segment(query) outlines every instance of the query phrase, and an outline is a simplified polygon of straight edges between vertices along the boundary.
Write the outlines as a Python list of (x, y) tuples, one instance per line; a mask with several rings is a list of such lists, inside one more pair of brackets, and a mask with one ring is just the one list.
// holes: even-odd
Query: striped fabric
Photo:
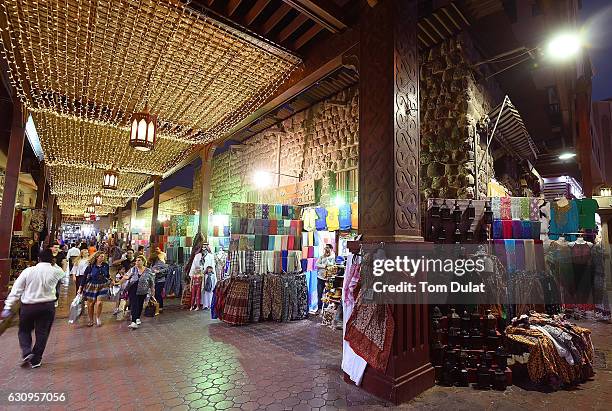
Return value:
[[(523, 159), (533, 159), (537, 158), (538, 150), (527, 130), (519, 113), (507, 96), (506, 102), (496, 130), (496, 139), (514, 156)], [(496, 121), (503, 103), (489, 113), (492, 124)]]

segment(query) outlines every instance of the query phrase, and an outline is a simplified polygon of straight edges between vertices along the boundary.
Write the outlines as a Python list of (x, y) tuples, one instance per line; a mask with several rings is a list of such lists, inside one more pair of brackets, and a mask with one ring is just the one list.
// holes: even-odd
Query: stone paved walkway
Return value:
[[(117, 322), (108, 317), (101, 329), (68, 325), (65, 319), (58, 319), (53, 329), (42, 367), (36, 370), (18, 368), (15, 364), (20, 357), (15, 328), (9, 329), (0, 339), (0, 392), (23, 391), (66, 392), (68, 403), (54, 409), (136, 410), (239, 409), (245, 410), (318, 409), (379, 409), (388, 404), (344, 382), (339, 366), (341, 354), (341, 333), (308, 320), (284, 324), (266, 323), (241, 327), (233, 327), (211, 320), (208, 312), (189, 312), (172, 307), (155, 319), (145, 318), (140, 330), (130, 331), (126, 322)], [(588, 323), (593, 329), (598, 358), (596, 378), (573, 390), (549, 393), (513, 386), (504, 392), (480, 391), (469, 388), (453, 388), (435, 387), (401, 408), (435, 410), (482, 410), (545, 409), (600, 410), (609, 409), (612, 402), (612, 359), (612, 325)], [(5, 409), (6, 402), (0, 402), (0, 409)]]

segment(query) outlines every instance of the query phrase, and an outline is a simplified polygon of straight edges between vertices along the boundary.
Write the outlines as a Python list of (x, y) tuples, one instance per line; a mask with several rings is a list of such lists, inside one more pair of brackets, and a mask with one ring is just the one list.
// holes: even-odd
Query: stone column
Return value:
[[(376, 247), (374, 243), (384, 242), (388, 255), (396, 255), (411, 247), (425, 247), (421, 233), (419, 183), (419, 159), (420, 147), (419, 124), (419, 70), (417, 44), (417, 0), (389, 0), (372, 2), (373, 6), (364, 6), (360, 32), (359, 171), (359, 231), (363, 234), (364, 250), (368, 252)], [(428, 321), (428, 307), (424, 305), (391, 305), (395, 325), (389, 362), (384, 373), (367, 366), (362, 383), (363, 389), (396, 404), (412, 398), (434, 385), (434, 370), (429, 360)]]
[(11, 247), (13, 221), (15, 204), (22, 158), (25, 135), (25, 122), (20, 101), (15, 101), (13, 105), (12, 122), (6, 168), (4, 189), (0, 211), (0, 303), (2, 305), (7, 294), (7, 288), (9, 281), (11, 265), (10, 251)]
[(210, 195), (212, 171), (212, 162), (213, 156), (216, 146), (210, 144), (204, 147), (200, 153), (202, 164), (200, 170), (201, 179), (200, 180), (201, 186), (196, 189), (199, 189), (201, 194), (199, 208), (199, 231), (205, 242), (209, 240), (207, 239), (208, 233), (208, 219), (210, 207)]
[(155, 176), (153, 179), (154, 186), (153, 187), (153, 201), (151, 223), (150, 248), (152, 250), (156, 244), (157, 240), (157, 230), (159, 225), (158, 218), (159, 204), (160, 188), (161, 176)]

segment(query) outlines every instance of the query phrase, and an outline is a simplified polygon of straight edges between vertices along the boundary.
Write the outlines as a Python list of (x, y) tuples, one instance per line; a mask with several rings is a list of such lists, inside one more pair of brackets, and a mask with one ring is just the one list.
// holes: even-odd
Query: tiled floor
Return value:
[[(307, 320), (283, 324), (269, 323), (239, 327), (232, 327), (209, 319), (209, 312), (188, 312), (172, 307), (156, 319), (145, 318), (140, 330), (130, 331), (125, 322), (115, 322), (108, 316), (102, 328), (93, 328), (68, 325), (65, 319), (58, 319), (54, 326), (42, 368), (36, 370), (22, 369), (15, 365), (19, 353), (15, 328), (8, 330), (0, 339), (0, 392), (23, 391), (66, 392), (68, 403), (56, 409), (134, 409), (145, 410), (168, 409), (290, 409), (379, 409), (386, 405), (380, 400), (343, 381), (339, 365), (341, 354), (341, 333)], [(435, 387), (402, 408), (418, 409), (462, 410), (515, 409), (608, 409), (612, 399), (612, 375), (605, 359), (612, 361), (612, 325), (591, 324), (594, 331), (594, 341), (598, 349), (598, 367), (595, 379), (571, 391), (544, 393), (514, 386), (503, 392)], [(7, 403), (0, 399), (0, 410)]]

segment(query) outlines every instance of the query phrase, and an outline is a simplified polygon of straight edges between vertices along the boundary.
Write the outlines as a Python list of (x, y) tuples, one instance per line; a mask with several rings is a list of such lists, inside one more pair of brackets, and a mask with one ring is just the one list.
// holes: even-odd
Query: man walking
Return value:
[[(21, 362), (21, 366), (31, 365), (31, 369), (40, 367), (42, 358), (55, 316), (55, 308), (54, 303), (56, 299), (55, 292), (56, 285), (66, 274), (62, 268), (52, 263), (54, 259), (51, 249), (46, 249), (39, 256), (40, 262), (35, 266), (24, 269), (15, 282), (10, 293), (5, 302), (4, 309), (1, 314), (2, 318), (6, 318), (10, 316), (12, 308), (17, 301), (21, 300), (21, 306), (19, 314), (19, 323), (18, 338), (23, 357)], [(32, 331), (35, 331), (36, 342), (32, 348)]]

